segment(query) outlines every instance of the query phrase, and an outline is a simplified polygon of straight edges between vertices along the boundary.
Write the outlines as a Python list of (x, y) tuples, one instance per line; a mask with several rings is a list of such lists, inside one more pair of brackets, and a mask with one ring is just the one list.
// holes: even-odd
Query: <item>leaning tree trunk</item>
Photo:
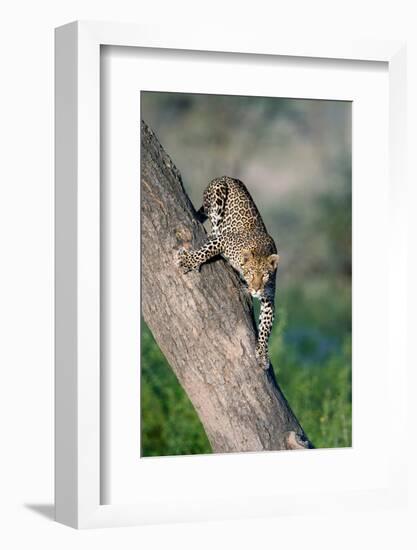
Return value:
[(254, 321), (251, 299), (244, 291), (237, 275), (222, 258), (204, 265), (199, 272), (181, 273), (175, 262), (178, 247), (199, 247), (205, 238), (205, 230), (197, 219), (195, 210), (184, 190), (180, 174), (150, 128), (142, 121), (141, 133), (142, 155), (141, 189), (142, 241), (142, 305), (143, 315), (159, 346), (198, 413), (214, 452), (234, 452), (308, 448), (312, 447), (276, 382), (272, 369), (265, 371), (258, 366), (255, 357), (256, 327)]

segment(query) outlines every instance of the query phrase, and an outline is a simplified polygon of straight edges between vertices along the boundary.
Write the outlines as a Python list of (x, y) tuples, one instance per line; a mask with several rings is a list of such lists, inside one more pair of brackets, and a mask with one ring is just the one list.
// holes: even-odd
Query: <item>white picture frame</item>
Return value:
[[(133, 503), (101, 504), (101, 415), (105, 414), (101, 407), (100, 392), (100, 126), (100, 49), (102, 45), (267, 55), (342, 60), (379, 61), (388, 63), (389, 79), (389, 115), (390, 197), (392, 201), (391, 238), (390, 246), (397, 246), (395, 275), (404, 285), (400, 292), (386, 296), (389, 317), (401, 320), (395, 325), (390, 324), (391, 345), (396, 345), (396, 396), (402, 404), (401, 396), (405, 396), (405, 344), (401, 321), (405, 319), (405, 249), (396, 245), (404, 238), (403, 205), (405, 130), (405, 47), (403, 43), (382, 41), (339, 42), (319, 40), (315, 43), (283, 40), (266, 35), (241, 36), (232, 32), (211, 34), (210, 29), (196, 29), (185, 37), (172, 29), (108, 23), (75, 22), (56, 29), (56, 504), (56, 520), (76, 528), (126, 525), (148, 522), (235, 517), (255, 515), (246, 506), (232, 506), (233, 498), (228, 502), (209, 501), (190, 514), (193, 504), (180, 508), (168, 500), (165, 509), (158, 512), (150, 505), (147, 511)], [(339, 495), (288, 494), (283, 502), (256, 502), (257, 508), (268, 513), (306, 512), (338, 506), (342, 509), (351, 506), (394, 505), (404, 499), (405, 481), (402, 469), (402, 450), (399, 444), (389, 455), (390, 473), (384, 490), (369, 489), (355, 496), (341, 490)], [(396, 426), (405, 426), (405, 409), (402, 405), (394, 411)], [(387, 257), (387, 269), (393, 269)], [(401, 441), (401, 427), (397, 433)]]

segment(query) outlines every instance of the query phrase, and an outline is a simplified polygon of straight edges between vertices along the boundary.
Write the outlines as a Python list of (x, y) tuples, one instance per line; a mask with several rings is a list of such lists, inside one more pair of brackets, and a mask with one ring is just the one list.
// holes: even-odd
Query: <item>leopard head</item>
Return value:
[(248, 289), (252, 296), (259, 298), (262, 294), (270, 278), (277, 268), (279, 260), (279, 254), (261, 255), (257, 255), (249, 250), (244, 250), (241, 256), (241, 262), (242, 274), (245, 280), (248, 285)]

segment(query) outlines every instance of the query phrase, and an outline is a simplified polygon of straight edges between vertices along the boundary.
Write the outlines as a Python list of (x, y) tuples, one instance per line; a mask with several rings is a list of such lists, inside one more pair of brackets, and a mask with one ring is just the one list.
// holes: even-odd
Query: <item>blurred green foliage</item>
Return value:
[[(248, 186), (261, 212), (269, 232), (277, 242), (281, 260), (278, 272), (277, 315), (270, 341), (271, 360), (280, 386), (310, 439), (317, 448), (351, 447), (351, 186), (350, 105), (345, 102), (318, 101), (152, 93), (142, 93), (142, 116), (155, 130), (163, 145), (181, 170), (187, 190), (198, 208), (204, 187), (212, 177), (227, 174), (242, 178)], [(209, 453), (211, 449), (197, 414), (154, 340), (147, 326), (143, 321), (141, 339), (142, 351), (141, 384), (142, 456), (152, 456)]]

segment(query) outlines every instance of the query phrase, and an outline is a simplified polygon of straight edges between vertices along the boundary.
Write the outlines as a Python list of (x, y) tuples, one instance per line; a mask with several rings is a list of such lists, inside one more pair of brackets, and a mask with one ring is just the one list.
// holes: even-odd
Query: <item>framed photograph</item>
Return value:
[(76, 528), (261, 516), (403, 505), (406, 483), (402, 445), (386, 444), (391, 437), (404, 442), (406, 375), (405, 351), (406, 259), (400, 244), (404, 238), (405, 44), (385, 41), (292, 43), (266, 36), (251, 36), (197, 29), (184, 37), (169, 29), (106, 23), (75, 22), (56, 29), (56, 520)]

